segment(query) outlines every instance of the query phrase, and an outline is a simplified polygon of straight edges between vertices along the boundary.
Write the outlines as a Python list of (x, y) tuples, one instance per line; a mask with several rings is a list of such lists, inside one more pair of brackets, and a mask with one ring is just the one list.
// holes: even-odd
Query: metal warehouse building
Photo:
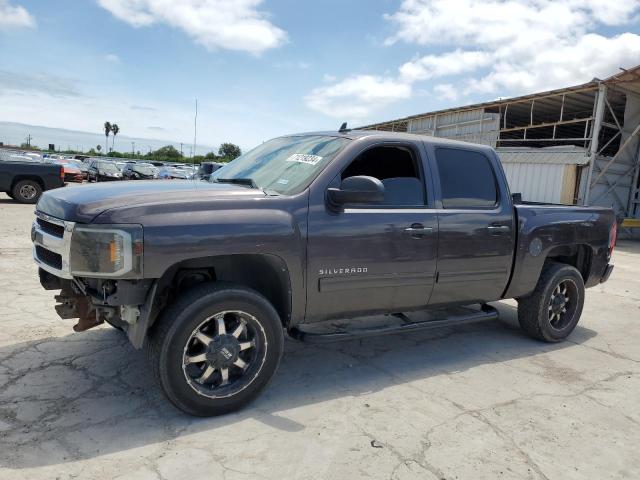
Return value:
[(612, 207), (619, 217), (627, 219), (624, 226), (640, 226), (639, 172), (640, 166), (640, 65), (602, 80), (596, 79), (584, 84), (518, 97), (430, 112), (361, 127), (367, 129), (408, 132), (490, 145), (496, 149), (503, 163), (512, 192), (521, 192), (524, 200), (560, 203), (598, 205)]

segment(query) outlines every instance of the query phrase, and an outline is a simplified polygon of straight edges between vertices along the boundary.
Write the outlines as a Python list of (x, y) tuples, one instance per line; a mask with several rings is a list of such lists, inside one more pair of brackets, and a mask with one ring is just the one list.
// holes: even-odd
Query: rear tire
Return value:
[(11, 191), (11, 195), (14, 200), (20, 203), (27, 204), (36, 204), (42, 193), (42, 187), (38, 182), (31, 180), (23, 180), (16, 183)]
[(279, 365), (284, 346), (283, 328), (277, 312), (265, 297), (248, 288), (220, 282), (201, 284), (186, 292), (165, 310), (149, 335), (148, 344), (148, 355), (154, 375), (165, 395), (176, 407), (186, 413), (197, 416), (212, 416), (226, 413), (239, 409), (257, 397), (270, 381)]
[(568, 337), (575, 328), (580, 318), (584, 304), (585, 290), (582, 275), (574, 266), (553, 262), (548, 264), (544, 267), (534, 292), (530, 296), (518, 298), (518, 319), (521, 326), (528, 335), (536, 339), (552, 343), (561, 341)]

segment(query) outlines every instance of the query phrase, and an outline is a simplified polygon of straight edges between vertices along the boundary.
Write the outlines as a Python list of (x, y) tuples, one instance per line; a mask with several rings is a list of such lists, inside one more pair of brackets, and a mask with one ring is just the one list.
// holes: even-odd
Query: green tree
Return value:
[(120, 130), (118, 125), (114, 123), (114, 124), (111, 125), (111, 131), (113, 134), (112, 146), (112, 150), (114, 149), (115, 139)]
[(242, 154), (240, 147), (232, 143), (221, 143), (218, 151), (218, 155), (224, 160), (228, 161), (232, 160), (236, 158)]
[(153, 157), (158, 158), (173, 160), (178, 160), (182, 158), (182, 154), (174, 147), (171, 144), (166, 146), (162, 147), (157, 150), (153, 152)]
[(204, 157), (205, 160), (214, 161), (218, 159), (218, 156), (213, 152), (208, 152)]
[(112, 127), (110, 122), (106, 121), (104, 124), (105, 140), (105, 151), (107, 154), (109, 150), (108, 147), (108, 137), (111, 131), (111, 129)]
[(101, 145), (97, 145), (96, 148), (96, 150), (100, 153), (102, 148)]

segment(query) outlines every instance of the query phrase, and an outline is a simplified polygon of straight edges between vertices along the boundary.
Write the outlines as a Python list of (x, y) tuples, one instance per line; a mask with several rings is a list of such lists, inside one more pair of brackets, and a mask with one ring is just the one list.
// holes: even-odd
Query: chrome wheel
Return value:
[(553, 291), (551, 295), (548, 307), (548, 316), (551, 327), (555, 330), (561, 330), (570, 325), (576, 312), (578, 291), (577, 286), (573, 280), (565, 279), (559, 283)]
[(21, 197), (26, 200), (32, 200), (37, 196), (38, 192), (36, 188), (32, 185), (31, 184), (27, 184), (23, 186), (22, 186), (19, 191)]
[(268, 346), (264, 329), (254, 316), (242, 311), (222, 311), (205, 319), (191, 334), (184, 348), (182, 367), (187, 382), (198, 394), (211, 398), (223, 398), (233, 396), (248, 387), (259, 374), (265, 361)]

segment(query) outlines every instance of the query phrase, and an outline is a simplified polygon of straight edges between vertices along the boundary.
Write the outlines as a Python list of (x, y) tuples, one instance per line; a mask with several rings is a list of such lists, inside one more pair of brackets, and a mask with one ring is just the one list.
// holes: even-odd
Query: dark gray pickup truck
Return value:
[[(496, 153), (489, 147), (414, 135), (344, 130), (340, 132), (295, 135), (272, 139), (213, 173), (209, 182), (120, 182), (47, 192), (38, 203), (32, 234), (35, 257), (44, 289), (59, 290), (57, 312), (63, 318), (79, 318), (75, 330), (82, 331), (105, 321), (124, 331), (137, 349), (146, 342), (153, 371), (167, 397), (181, 410), (196, 415), (213, 415), (235, 410), (257, 396), (273, 376), (283, 352), (284, 332), (297, 339), (316, 342), (437, 327), (497, 318), (497, 311), (486, 302), (510, 298), (518, 299), (520, 325), (534, 338), (554, 343), (567, 337), (577, 325), (583, 307), (585, 288), (606, 281), (613, 267), (609, 264), (616, 237), (616, 222), (611, 209), (514, 203)], [(412, 314), (427, 309), (430, 316)], [(344, 321), (359, 316), (357, 324)]]
[(41, 196), (42, 192), (48, 190), (64, 186), (64, 174), (63, 167), (59, 165), (32, 162), (24, 162), (2, 161), (0, 164), (0, 192), (6, 192), (11, 198), (20, 203), (28, 203), (35, 204)]

